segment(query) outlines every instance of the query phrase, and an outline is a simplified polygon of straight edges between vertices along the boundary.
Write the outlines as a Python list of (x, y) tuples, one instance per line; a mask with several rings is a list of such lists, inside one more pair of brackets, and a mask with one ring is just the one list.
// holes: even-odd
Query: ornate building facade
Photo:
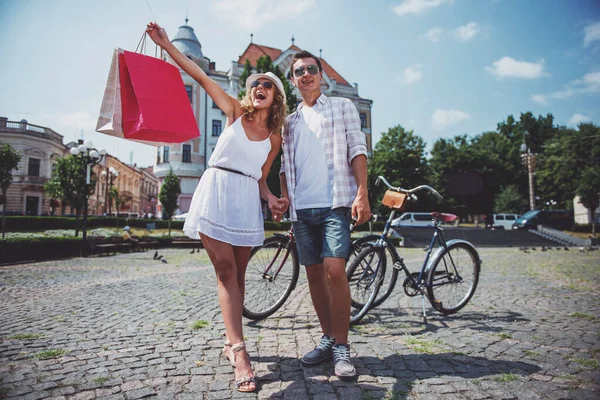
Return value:
[(52, 177), (52, 169), (55, 159), (62, 157), (70, 150), (63, 143), (63, 136), (49, 128), (31, 124), (27, 120), (15, 121), (10, 121), (5, 117), (0, 117), (0, 144), (8, 144), (22, 156), (17, 169), (12, 171), (13, 179), (12, 184), (8, 187), (6, 202), (3, 210), (14, 211), (29, 215), (39, 215), (50, 212), (51, 208), (50, 199), (44, 194), (44, 184)]
[[(156, 163), (154, 172), (161, 183), (171, 167), (180, 180), (182, 192), (179, 199), (179, 213), (188, 212), (193, 194), (201, 176), (208, 166), (208, 161), (216, 145), (217, 140), (226, 123), (226, 117), (207, 94), (201, 86), (181, 69), (182, 77), (201, 133), (201, 137), (185, 143), (157, 148)], [(284, 73), (288, 72), (293, 55), (302, 50), (293, 44), (285, 50), (250, 43), (239, 58), (232, 62), (228, 72), (217, 71), (213, 62), (203, 54), (202, 47), (193, 30), (187, 23), (180, 27), (171, 42), (185, 55), (196, 63), (230, 95), (237, 98), (238, 93), (244, 87), (240, 85), (240, 77), (244, 69), (244, 64), (248, 59), (255, 70), (256, 63), (261, 56), (268, 55), (274, 64)], [(371, 118), (372, 100), (359, 97), (357, 83), (351, 84), (344, 78), (328, 63), (320, 56), (323, 69), (322, 91), (325, 95), (344, 97), (351, 99), (359, 111), (362, 129), (366, 136), (369, 155), (372, 151)], [(301, 100), (300, 94), (295, 87), (297, 98)]]
[[(19, 121), (10, 121), (5, 117), (0, 117), (0, 145), (7, 144), (22, 155), (17, 169), (12, 171), (13, 180), (7, 191), (7, 201), (3, 210), (25, 215), (62, 214), (72, 214), (76, 211), (45, 194), (43, 185), (51, 179), (54, 165), (57, 159), (69, 155), (69, 151), (72, 147), (80, 145), (83, 141), (63, 144), (63, 136), (49, 128), (31, 124), (25, 120)], [(96, 185), (88, 200), (88, 215), (101, 215), (111, 211), (116, 213), (115, 205), (108, 200), (111, 187), (116, 187), (121, 197), (127, 199), (118, 211), (142, 215), (151, 213), (156, 216), (156, 207), (158, 195), (158, 179), (153, 174), (153, 167), (139, 168), (134, 164), (132, 167), (107, 153), (100, 163), (94, 166), (94, 172), (97, 176)]]

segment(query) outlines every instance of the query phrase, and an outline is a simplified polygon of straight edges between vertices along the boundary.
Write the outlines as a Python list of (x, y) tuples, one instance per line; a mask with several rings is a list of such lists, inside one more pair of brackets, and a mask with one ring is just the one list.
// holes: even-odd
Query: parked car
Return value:
[(425, 212), (407, 212), (402, 214), (399, 218), (392, 220), (392, 227), (399, 227), (422, 226), (432, 226), (432, 220), (431, 213)]
[(574, 223), (573, 211), (565, 210), (533, 210), (525, 213), (516, 220), (512, 227), (514, 229), (536, 229), (538, 225), (539, 225), (560, 230), (568, 229), (572, 227)]
[(490, 214), (486, 216), (485, 223), (485, 229), (511, 229), (513, 225), (519, 217), (518, 214)]
[(7, 210), (6, 212), (2, 211), (0, 211), (0, 215), (13, 216), (22, 216), (26, 215), (24, 212), (15, 210)]
[(186, 219), (188, 215), (187, 211), (186, 213), (184, 213), (176, 215), (173, 216), (173, 220), (182, 220), (182, 221)]

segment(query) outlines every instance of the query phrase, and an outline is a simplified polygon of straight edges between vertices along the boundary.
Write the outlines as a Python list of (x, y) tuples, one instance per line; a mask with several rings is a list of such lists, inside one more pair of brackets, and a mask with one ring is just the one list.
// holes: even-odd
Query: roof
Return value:
[(255, 66), (259, 58), (267, 54), (273, 61), (281, 55), (282, 51), (271, 47), (258, 45), (250, 43), (242, 55), (238, 58), (238, 64), (244, 64), (248, 58), (250, 61), (251, 65)]
[[(238, 58), (238, 64), (244, 64), (247, 59), (249, 60), (252, 66), (256, 66), (258, 59), (263, 56), (268, 55), (273, 60), (277, 59), (283, 52), (282, 50), (266, 46), (250, 43), (242, 55)], [(323, 69), (327, 76), (334, 80), (339, 84), (350, 85), (335, 69), (322, 58), (320, 59)], [(303, 50), (295, 45), (293, 45), (286, 50), (293, 50), (295, 53)]]
[(187, 56), (200, 60), (205, 59), (201, 49), (201, 45), (194, 32), (193, 28), (187, 25), (179, 26), (179, 29), (176, 34), (172, 41), (175, 47)]

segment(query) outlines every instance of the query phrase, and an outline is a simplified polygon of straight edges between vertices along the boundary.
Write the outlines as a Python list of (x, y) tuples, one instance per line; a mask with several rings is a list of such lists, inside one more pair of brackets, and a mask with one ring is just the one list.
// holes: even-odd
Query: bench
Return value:
[(115, 254), (119, 252), (130, 252), (133, 248), (133, 243), (124, 241), (121, 237), (110, 237), (106, 238), (102, 237), (94, 237), (90, 239), (90, 246), (89, 250), (90, 254), (101, 255), (107, 254), (108, 255)]
[(197, 240), (191, 239), (187, 237), (174, 237), (171, 242), (171, 246), (175, 247), (192, 248), (202, 249), (203, 247), (201, 240)]

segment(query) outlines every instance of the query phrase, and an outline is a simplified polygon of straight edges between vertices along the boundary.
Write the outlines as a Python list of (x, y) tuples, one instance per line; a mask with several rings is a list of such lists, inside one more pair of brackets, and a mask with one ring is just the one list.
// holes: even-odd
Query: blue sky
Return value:
[(373, 100), (372, 125), (375, 140), (390, 127), (400, 124), (424, 138), (430, 147), (438, 138), (461, 134), (476, 135), (495, 128), (507, 115), (530, 111), (537, 114), (553, 113), (557, 124), (575, 126), (580, 121), (600, 122), (600, 2), (596, 0), (381, 0), (352, 2), (344, 0), (134, 0), (0, 0), (0, 115), (13, 120), (27, 119), (31, 123), (49, 127), (65, 136), (65, 143), (83, 136), (128, 163), (132, 153), (137, 165), (152, 165), (155, 148), (110, 137), (94, 132), (113, 49), (117, 47), (134, 50), (147, 22), (156, 19), (173, 36), (187, 15), (201, 43), (204, 55), (215, 61), (218, 70), (226, 71), (247, 46), (252, 32), (256, 43), (282, 49), (290, 47), (292, 34), (298, 46), (317, 54), (322, 48), (324, 57), (347, 81), (359, 83), (359, 95)]

